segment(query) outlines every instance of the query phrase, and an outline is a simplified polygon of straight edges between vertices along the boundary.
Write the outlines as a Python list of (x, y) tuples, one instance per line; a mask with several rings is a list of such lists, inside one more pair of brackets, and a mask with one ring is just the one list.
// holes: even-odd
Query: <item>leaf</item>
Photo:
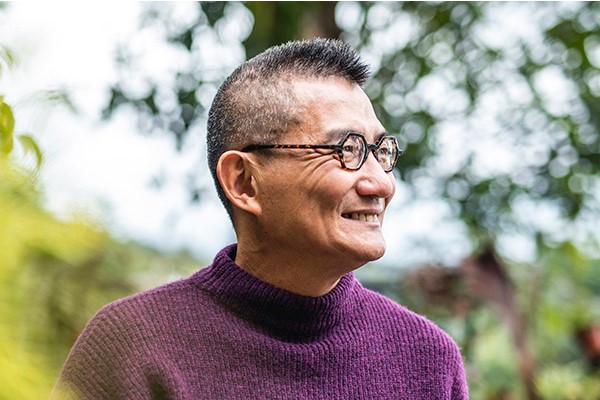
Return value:
[(13, 135), (15, 122), (13, 113), (11, 108), (8, 104), (3, 101), (3, 97), (0, 96), (0, 154), (8, 155), (12, 151), (13, 145)]
[(43, 159), (43, 155), (39, 146), (35, 140), (31, 135), (26, 135), (24, 134), (17, 137), (25, 153), (31, 153), (35, 156), (36, 162), (36, 167), (40, 169)]
[(44, 101), (52, 105), (60, 105), (64, 106), (73, 113), (77, 113), (77, 108), (71, 99), (68, 90), (64, 89), (53, 89), (39, 92), (39, 98)]
[(57, 89), (40, 90), (35, 92), (29, 96), (26, 100), (21, 102), (20, 105), (26, 105), (31, 104), (35, 105), (40, 104), (51, 107), (58, 106), (62, 106), (71, 112), (75, 114), (79, 111), (71, 98), (68, 89), (62, 88), (55, 88)]
[(12, 68), (17, 64), (17, 60), (13, 52), (8, 48), (0, 45), (0, 74), (5, 66), (8, 70)]

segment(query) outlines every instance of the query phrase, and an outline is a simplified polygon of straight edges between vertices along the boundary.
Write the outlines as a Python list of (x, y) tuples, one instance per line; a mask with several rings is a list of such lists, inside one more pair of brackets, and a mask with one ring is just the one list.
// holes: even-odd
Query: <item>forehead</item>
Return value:
[(364, 91), (356, 84), (340, 77), (329, 77), (325, 78), (293, 81), (292, 85), (298, 102), (302, 110), (302, 122), (292, 133), (315, 141), (332, 141), (339, 140), (345, 133), (350, 131), (363, 133), (369, 142), (373, 141), (386, 131), (376, 116), (371, 103)]

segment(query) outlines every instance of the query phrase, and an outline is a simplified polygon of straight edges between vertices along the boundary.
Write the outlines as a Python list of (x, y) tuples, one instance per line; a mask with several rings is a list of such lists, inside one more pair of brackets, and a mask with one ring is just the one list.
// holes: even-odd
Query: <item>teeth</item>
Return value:
[(349, 213), (341, 215), (343, 216), (343, 217), (361, 221), (372, 222), (377, 222), (379, 221), (378, 216), (377, 214), (367, 214), (355, 213), (347, 214)]

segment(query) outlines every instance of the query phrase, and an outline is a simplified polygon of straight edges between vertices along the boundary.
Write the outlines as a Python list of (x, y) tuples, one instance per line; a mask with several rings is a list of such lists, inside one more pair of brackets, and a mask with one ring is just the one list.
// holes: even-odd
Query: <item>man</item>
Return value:
[(86, 399), (398, 399), (468, 399), (461, 354), (454, 342), (434, 324), (381, 296), (363, 288), (350, 271), (384, 255), (385, 245), (381, 228), (385, 210), (396, 189), (392, 171), (399, 152), (396, 140), (385, 132), (361, 86), (369, 73), (354, 51), (340, 41), (318, 39), (276, 46), (239, 66), (224, 83), (213, 101), (208, 120), (208, 157), (216, 188), (233, 222), (238, 243), (219, 251), (212, 264), (189, 278), (115, 302), (103, 308), (87, 325), (68, 357), (57, 388)]

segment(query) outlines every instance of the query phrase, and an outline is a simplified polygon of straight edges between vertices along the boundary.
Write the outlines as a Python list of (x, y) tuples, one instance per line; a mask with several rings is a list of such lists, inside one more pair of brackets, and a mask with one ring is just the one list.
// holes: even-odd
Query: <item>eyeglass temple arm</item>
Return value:
[(245, 147), (240, 151), (245, 152), (262, 149), (297, 149), (334, 149), (336, 150), (341, 148), (341, 145), (320, 145), (298, 144), (254, 144)]

